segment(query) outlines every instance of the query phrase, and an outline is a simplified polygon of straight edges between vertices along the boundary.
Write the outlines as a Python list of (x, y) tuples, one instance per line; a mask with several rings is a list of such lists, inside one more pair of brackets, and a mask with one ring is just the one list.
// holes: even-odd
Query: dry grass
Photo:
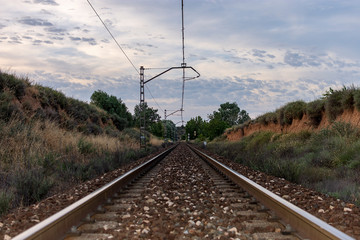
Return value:
[(49, 153), (57, 153), (63, 157), (70, 155), (84, 161), (87, 156), (82, 153), (78, 146), (79, 142), (82, 141), (90, 143), (93, 149), (93, 153), (112, 152), (127, 149), (134, 149), (138, 148), (138, 143), (132, 138), (124, 134), (119, 138), (111, 137), (107, 135), (88, 135), (78, 132), (70, 132), (61, 128), (55, 123), (47, 120), (43, 122), (37, 120), (30, 124), (26, 124), (17, 119), (12, 119), (11, 121), (1, 126), (0, 151), (0, 158), (4, 160), (0, 162), (0, 169), (6, 169), (10, 167), (22, 168), (31, 161), (44, 157)]
[[(5, 180), (0, 182), (0, 215), (13, 207), (30, 204), (45, 198), (52, 188), (64, 188), (72, 183), (89, 179), (105, 172), (110, 171), (123, 165), (135, 159), (142, 157), (148, 153), (148, 151), (140, 151), (138, 141), (130, 136), (131, 130), (126, 133), (121, 132), (115, 137), (103, 134), (97, 135), (87, 135), (83, 133), (74, 131), (68, 131), (59, 127), (58, 123), (49, 121), (33, 120), (29, 122), (16, 118), (12, 118), (7, 122), (0, 120), (0, 178)], [(62, 182), (57, 180), (62, 178)], [(150, 151), (156, 149), (147, 149)]]
[(161, 146), (164, 142), (165, 141), (158, 138), (155, 136), (151, 135), (150, 138), (150, 144), (154, 146)]

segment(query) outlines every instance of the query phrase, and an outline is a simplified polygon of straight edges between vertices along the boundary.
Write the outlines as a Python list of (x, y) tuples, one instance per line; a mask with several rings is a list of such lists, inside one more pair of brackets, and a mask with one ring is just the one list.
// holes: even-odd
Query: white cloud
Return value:
[[(186, 62), (200, 72), (201, 78), (186, 82), (184, 119), (200, 115), (204, 118), (218, 108), (221, 103), (236, 101), (242, 109), (248, 110), (252, 117), (293, 100), (312, 100), (320, 96), (326, 89), (352, 83), (358, 85), (360, 73), (359, 45), (360, 35), (360, 17), (356, 10), (360, 5), (358, 1), (337, 2), (304, 0), (300, 2), (279, 0), (271, 1), (202, 0), (198, 1), (185, 1), (185, 50)], [(62, 90), (65, 94), (88, 101), (93, 91), (100, 89), (122, 98), (131, 111), (139, 99), (139, 76), (106, 31), (86, 1), (60, 0), (34, 0), (26, 2), (3, 1), (0, 13), (0, 69), (11, 69), (19, 74), (27, 74), (39, 83)], [(142, 65), (146, 67), (164, 67), (179, 66), (182, 60), (180, 3), (168, 0), (156, 1), (136, 0), (132, 1), (92, 0), (93, 4), (137, 69)], [(163, 109), (179, 109), (181, 102), (181, 71), (172, 71), (150, 83), (148, 87)], [(147, 78), (164, 70), (146, 70)], [(145, 93), (150, 105), (157, 108), (149, 93)]]

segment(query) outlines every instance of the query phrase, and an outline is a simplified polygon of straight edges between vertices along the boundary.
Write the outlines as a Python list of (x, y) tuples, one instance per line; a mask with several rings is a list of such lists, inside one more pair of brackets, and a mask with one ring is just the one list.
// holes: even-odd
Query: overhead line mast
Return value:
[[(145, 110), (145, 92), (144, 90), (145, 84), (158, 77), (172, 70), (177, 69), (182, 69), (182, 74), (183, 72), (182, 79), (183, 83), (182, 88), (182, 95), (181, 106), (180, 110), (177, 110), (167, 115), (165, 111), (165, 118), (177, 112), (181, 111), (181, 123), (183, 127), (184, 122), (183, 117), (184, 95), (185, 85), (185, 81), (193, 79), (200, 77), (200, 75), (193, 67), (189, 66), (185, 63), (185, 52), (184, 21), (184, 5), (183, 0), (181, 0), (182, 22), (182, 62), (180, 67), (171, 67), (166, 70), (147, 80), (145, 80), (145, 73), (144, 73), (146, 69), (142, 66), (140, 68), (140, 111), (141, 109), (140, 118), (140, 147), (146, 147), (146, 142), (145, 129), (146, 125)], [(186, 78), (186, 69), (190, 69), (194, 71), (197, 75), (193, 77)]]
[[(186, 66), (185, 59), (185, 52), (184, 35), (184, 7), (183, 0), (181, 0), (182, 19), (182, 57), (183, 55), (182, 61), (183, 59), (181, 66), (185, 67)], [(185, 80), (185, 68), (183, 68), (183, 75), (182, 96), (181, 111), (181, 115), (182, 127), (184, 122), (183, 119), (183, 114), (184, 108), (183, 110), (184, 100)]]

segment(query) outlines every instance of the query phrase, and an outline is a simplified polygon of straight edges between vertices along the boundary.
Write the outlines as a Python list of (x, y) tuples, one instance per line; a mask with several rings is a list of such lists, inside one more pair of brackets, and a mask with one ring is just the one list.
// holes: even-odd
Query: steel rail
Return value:
[(63, 238), (72, 227), (78, 225), (83, 218), (88, 214), (95, 211), (97, 207), (106, 201), (106, 199), (113, 197), (114, 193), (118, 192), (121, 188), (125, 186), (144, 172), (148, 170), (172, 151), (178, 145), (175, 145), (170, 148), (137, 167), (119, 177), (90, 194), (62, 210), (39, 223), (13, 238), (13, 240), (36, 239), (43, 240)]
[(346, 234), (307, 212), (280, 197), (242, 175), (209, 156), (197, 149), (189, 145), (188, 145), (196, 154), (220, 171), (235, 183), (237, 184), (254, 197), (266, 207), (275, 212), (281, 219), (290, 224), (292, 228), (296, 230), (302, 237), (319, 240), (332, 239), (351, 240), (355, 239)]

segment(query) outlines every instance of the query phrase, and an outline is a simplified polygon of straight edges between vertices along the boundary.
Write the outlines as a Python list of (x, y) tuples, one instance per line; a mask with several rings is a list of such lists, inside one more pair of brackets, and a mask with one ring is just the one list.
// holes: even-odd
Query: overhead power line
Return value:
[[(105, 28), (113, 39), (122, 52), (138, 74), (140, 74), (139, 70), (137, 69), (131, 60), (125, 52), (121, 46), (111, 32), (96, 10), (90, 2), (91, 1), (87, 0), (88, 3), (91, 7), (99, 19), (102, 23)], [(146, 87), (152, 98), (161, 111), (164, 112), (164, 111), (157, 102), (155, 98), (153, 96), (149, 88), (146, 85)]]
[(115, 42), (120, 49), (123, 53), (127, 59), (133, 67), (138, 74), (139, 74), (139, 70), (138, 70), (130, 59), (121, 46), (117, 41), (105, 23), (97, 12), (96, 10), (90, 2), (91, 1), (87, 0), (88, 3), (91, 7), (97, 16), (104, 26)]
[(164, 111), (157, 102), (153, 96), (150, 90), (147, 85), (145, 85), (148, 91), (156, 104), (160, 110), (164, 113)]

